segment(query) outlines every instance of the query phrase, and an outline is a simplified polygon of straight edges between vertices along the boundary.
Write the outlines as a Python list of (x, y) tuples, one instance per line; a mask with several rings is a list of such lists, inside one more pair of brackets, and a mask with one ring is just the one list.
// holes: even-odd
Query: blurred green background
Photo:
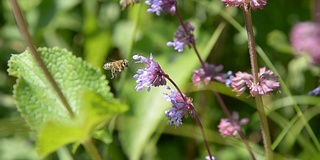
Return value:
[[(201, 89), (195, 89), (191, 83), (192, 70), (199, 68), (200, 64), (193, 51), (186, 48), (184, 53), (178, 53), (170, 47), (166, 47), (166, 42), (173, 40), (173, 36), (179, 24), (176, 16), (162, 14), (158, 16), (146, 12), (148, 7), (143, 1), (122, 11), (118, 0), (20, 0), (19, 2), (29, 26), (29, 30), (37, 47), (55, 47), (66, 48), (106, 74), (114, 95), (130, 107), (128, 112), (114, 119), (106, 128), (112, 132), (112, 143), (108, 144), (96, 141), (97, 146), (105, 159), (204, 159), (206, 153), (201, 134), (194, 120), (190, 118), (183, 119), (183, 125), (177, 128), (173, 126), (167, 126), (164, 111), (170, 108), (170, 104), (163, 99), (163, 92), (168, 92), (162, 88), (153, 88), (149, 91), (135, 92), (135, 80), (131, 77), (144, 65), (135, 64), (131, 57), (136, 53), (147, 57), (151, 52), (162, 67), (176, 82), (186, 94), (194, 99), (194, 104), (205, 127), (211, 150), (217, 159), (249, 159), (249, 155), (239, 138), (220, 138), (217, 127), (220, 119), (226, 117), (220, 108), (212, 92), (212, 84)], [(320, 98), (306, 96), (308, 92), (318, 86), (319, 68), (313, 66), (303, 57), (295, 57), (290, 47), (289, 36), (291, 28), (295, 23), (305, 21), (312, 21), (313, 15), (314, 2), (310, 0), (278, 0), (269, 2), (263, 10), (252, 11), (257, 44), (263, 49), (259, 52), (259, 65), (274, 69), (278, 72), (283, 81), (281, 92), (273, 94), (264, 98), (269, 119), (272, 139), (277, 159), (320, 159), (320, 148), (318, 142), (320, 133), (319, 122)], [(224, 72), (231, 71), (235, 72), (240, 71), (250, 72), (250, 64), (242, 11), (238, 8), (232, 7), (226, 8), (220, 0), (199, 0), (183, 1), (179, 0), (179, 9), (184, 19), (192, 22), (195, 26), (195, 34), (199, 51), (202, 57), (211, 63), (224, 65)], [(27, 49), (14, 21), (8, 1), (0, 1), (0, 152), (0, 160), (27, 159), (37, 159), (35, 147), (36, 134), (30, 130), (17, 110), (12, 94), (15, 78), (8, 76), (7, 69), (7, 62), (12, 54), (18, 54)], [(221, 84), (215, 84), (217, 90), (221, 93), (226, 104), (230, 110), (239, 112), (241, 117), (246, 117), (250, 119), (249, 125), (244, 126), (243, 130), (252, 144), (253, 150), (259, 159), (263, 159), (263, 147), (260, 132), (258, 117), (253, 100), (246, 95), (238, 97), (228, 88)], [(111, 72), (103, 71), (102, 67), (105, 62), (125, 58), (129, 60), (129, 68), (116, 79), (110, 80)], [(46, 158), (47, 159), (89, 159), (81, 146), (75, 153), (71, 153), (71, 144)], [(305, 129), (305, 124), (297, 115), (297, 107), (301, 111), (314, 132)], [(312, 133), (316, 139), (312, 139)]]

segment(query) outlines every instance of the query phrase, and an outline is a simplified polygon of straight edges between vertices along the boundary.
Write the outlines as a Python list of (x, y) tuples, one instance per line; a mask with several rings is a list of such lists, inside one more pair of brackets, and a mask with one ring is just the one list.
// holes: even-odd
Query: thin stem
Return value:
[[(227, 116), (229, 120), (230, 120), (233, 125), (237, 125), (236, 122), (231, 114), (227, 108), (219, 93), (215, 91), (213, 91), (214, 94), (217, 99), (219, 104), (223, 111)], [(244, 143), (250, 155), (253, 160), (257, 160), (256, 159), (248, 142), (248, 141), (245, 136), (241, 129), (239, 130), (238, 131), (238, 135), (239, 133), (240, 137)]]
[(187, 102), (187, 99), (186, 98), (182, 93), (180, 89), (177, 85), (170, 77), (168, 74), (164, 74), (164, 77), (170, 81), (174, 86), (177, 90), (185, 102)]
[(91, 138), (88, 138), (82, 142), (82, 144), (92, 160), (102, 160), (102, 158), (99, 153), (97, 149), (94, 145), (91, 140)]
[[(188, 34), (188, 36), (194, 36), (192, 35), (191, 35), (186, 26), (181, 15), (181, 14), (178, 9), (177, 3), (175, 1), (176, 13), (176, 14), (178, 18), (181, 25), (185, 31), (186, 34)], [(196, 44), (194, 38), (193, 38), (191, 42), (191, 44), (193, 48), (194, 49), (196, 54), (198, 58), (201, 63), (202, 67), (206, 73), (207, 71), (205, 64), (200, 55), (199, 51), (197, 49)]]
[(21, 10), (16, 0), (10, 0), (13, 10), (13, 14), (16, 21), (18, 27), (24, 39), (24, 40), (27, 44), (31, 53), (31, 54), (40, 68), (41, 68), (45, 76), (57, 94), (62, 103), (64, 107), (67, 111), (68, 112), (70, 117), (74, 117), (74, 114), (65, 97), (62, 92), (59, 88), (53, 77), (49, 71), (45, 64), (41, 58), (39, 53), (38, 53), (34, 44), (28, 31), (27, 26), (23, 18)]
[(197, 113), (194, 109), (193, 107), (194, 118), (196, 119), (197, 124), (198, 124), (200, 129), (202, 133), (203, 138), (205, 145), (208, 155), (210, 158), (210, 160), (212, 160), (212, 156), (209, 146), (205, 133), (204, 128), (199, 117)]
[[(254, 34), (253, 32), (251, 14), (250, 7), (249, 3), (245, 3), (243, 7), (243, 11), (245, 20), (246, 27), (248, 39), (248, 46), (249, 50), (251, 67), (253, 78), (253, 83), (256, 84), (258, 83), (258, 66), (257, 57), (255, 49), (255, 45)], [(258, 112), (260, 120), (260, 124), (262, 135), (263, 141), (266, 157), (268, 160), (272, 160), (273, 158), (273, 154), (271, 144), (270, 133), (267, 118), (265, 113), (262, 98), (263, 97), (257, 96), (255, 98)]]
[(264, 148), (266, 153), (266, 157), (268, 160), (272, 160), (273, 158), (273, 154), (271, 142), (270, 133), (269, 129), (268, 124), (267, 118), (264, 109), (262, 99), (260, 96), (256, 96), (255, 98), (258, 112), (260, 121), (260, 126), (263, 140)]
[[(203, 138), (205, 145), (208, 155), (210, 158), (212, 160), (212, 156), (209, 146), (205, 133), (204, 128), (198, 115), (196, 111), (195, 112), (195, 108), (191, 105), (189, 105), (190, 109), (193, 114), (195, 119), (196, 119), (196, 121), (199, 126), (202, 133)], [(163, 76), (171, 82), (177, 90), (185, 102), (188, 102), (186, 98), (182, 93), (180, 89), (177, 85), (170, 77), (168, 74), (163, 74)]]
[(248, 45), (250, 57), (251, 69), (253, 77), (253, 81), (255, 85), (256, 84), (258, 80), (258, 68), (257, 55), (255, 49), (255, 44), (252, 21), (251, 17), (251, 13), (249, 4), (246, 3), (243, 8), (244, 15), (246, 27), (248, 39)]

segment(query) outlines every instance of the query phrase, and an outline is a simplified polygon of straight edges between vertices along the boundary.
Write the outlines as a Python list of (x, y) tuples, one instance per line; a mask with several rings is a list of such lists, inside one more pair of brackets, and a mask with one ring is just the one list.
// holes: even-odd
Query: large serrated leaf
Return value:
[[(9, 74), (18, 77), (17, 83), (14, 88), (14, 96), (17, 102), (19, 110), (30, 126), (32, 128), (36, 130), (41, 126), (45, 119), (69, 118), (67, 112), (63, 109), (62, 105), (58, 99), (56, 94), (38, 66), (35, 62), (28, 50), (19, 55), (13, 55), (9, 62)], [(46, 48), (40, 48), (39, 51), (44, 61), (66, 98), (73, 111), (78, 114), (80, 105), (78, 98), (80, 89), (86, 88), (100, 94), (106, 99), (113, 99), (113, 97), (109, 90), (105, 77), (97, 70), (87, 64), (80, 59), (74, 56), (66, 50), (57, 48), (50, 49)]]
[(84, 90), (80, 95), (79, 99), (81, 103), (81, 109), (79, 113), (75, 118), (63, 121), (47, 121), (43, 126), (39, 132), (39, 138), (37, 144), (37, 148), (39, 153), (42, 158), (59, 148), (66, 144), (73, 142), (80, 143), (90, 137), (93, 133), (99, 126), (98, 126), (101, 122), (105, 122), (111, 118), (116, 114), (120, 113), (128, 109), (119, 103), (120, 102), (109, 100), (111, 101), (105, 101), (103, 97), (93, 92)]
[(14, 96), (17, 102), (18, 109), (31, 128), (37, 131), (39, 136), (39, 140), (37, 144), (41, 157), (43, 157), (64, 145), (71, 142), (80, 142), (85, 138), (90, 137), (94, 130), (113, 116), (126, 110), (126, 107), (122, 105), (113, 98), (104, 75), (94, 68), (64, 49), (54, 48), (50, 49), (46, 48), (40, 48), (38, 50), (46, 65), (53, 76), (76, 116), (71, 118), (59, 100), (57, 95), (45, 77), (42, 71), (37, 65), (28, 50), (21, 54), (12, 56), (9, 62), (8, 74), (18, 77), (17, 83), (14, 88)]

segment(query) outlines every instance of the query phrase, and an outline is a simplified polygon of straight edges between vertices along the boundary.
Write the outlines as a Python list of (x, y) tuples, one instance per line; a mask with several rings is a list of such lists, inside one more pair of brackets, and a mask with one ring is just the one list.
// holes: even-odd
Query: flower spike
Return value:
[(147, 64), (146, 68), (140, 69), (136, 72), (138, 73), (133, 76), (136, 79), (137, 85), (135, 88), (137, 92), (141, 91), (143, 88), (147, 88), (147, 92), (151, 90), (151, 86), (155, 86), (155, 87), (163, 85), (166, 85), (166, 81), (165, 78), (166, 74), (161, 68), (159, 64), (153, 60), (153, 56), (150, 52), (150, 58), (148, 59), (145, 57), (139, 55), (135, 55), (134, 54), (133, 59), (136, 60), (136, 63), (143, 63)]
[(241, 7), (246, 3), (250, 3), (251, 8), (254, 10), (259, 9), (257, 8), (262, 9), (263, 9), (266, 4), (267, 4), (267, 0), (220, 0), (227, 5), (225, 6), (228, 7), (233, 6), (238, 7), (240, 6)]
[(204, 64), (206, 68), (205, 70), (202, 66), (199, 70), (194, 70), (193, 76), (192, 77), (192, 81), (195, 85), (200, 86), (201, 86), (200, 83), (203, 82), (207, 85), (210, 81), (215, 80), (224, 83), (228, 86), (229, 86), (231, 82), (230, 77), (232, 77), (232, 72), (230, 71), (226, 73), (221, 73), (221, 72), (223, 69), (223, 65), (219, 65), (215, 66), (215, 65), (207, 63)]
[[(188, 111), (190, 111), (191, 116), (194, 117), (194, 115), (191, 109), (193, 109), (193, 107), (192, 98), (188, 97), (187, 97), (183, 94), (184, 97), (182, 97), (180, 93), (176, 90), (173, 90), (168, 87), (167, 89), (168, 89), (172, 92), (169, 94), (165, 93), (164, 96), (164, 98), (172, 103), (172, 105), (170, 109), (166, 111), (165, 112), (166, 117), (171, 117), (167, 124), (169, 124), (167, 125), (173, 124), (177, 127), (182, 124), (182, 118), (184, 117), (188, 117)], [(186, 102), (185, 100), (186, 98)]]
[[(192, 32), (194, 31), (194, 26), (189, 22), (187, 22), (184, 24), (186, 28), (184, 28), (181, 24), (178, 28), (178, 31), (175, 33), (174, 40), (173, 42), (169, 41), (167, 44), (167, 46), (173, 46), (175, 50), (179, 51), (177, 52), (182, 52), (185, 45), (188, 45), (189, 48), (191, 48), (191, 42), (195, 41), (194, 38), (194, 36)], [(187, 33), (186, 31), (187, 29)]]
[(174, 0), (146, 0), (145, 4), (146, 3), (148, 6), (149, 4), (151, 8), (148, 9), (147, 12), (152, 13), (156, 13), (159, 17), (161, 12), (166, 13), (170, 13), (171, 15), (175, 14), (176, 10), (176, 6), (175, 5), (176, 1)]
[(231, 136), (235, 137), (240, 129), (241, 129), (241, 126), (246, 124), (250, 121), (249, 120), (248, 118), (244, 118), (239, 121), (239, 114), (237, 112), (233, 112), (232, 116), (235, 122), (235, 124), (234, 124), (227, 118), (225, 118), (221, 119), (219, 126), (218, 124), (219, 131), (221, 135), (221, 136), (225, 137), (227, 136)]

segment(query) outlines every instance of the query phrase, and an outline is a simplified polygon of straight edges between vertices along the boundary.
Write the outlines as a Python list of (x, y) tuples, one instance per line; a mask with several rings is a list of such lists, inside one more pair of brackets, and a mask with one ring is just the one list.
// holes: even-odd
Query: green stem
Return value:
[[(292, 102), (293, 100), (293, 106), (297, 114), (303, 121), (305, 125), (307, 131), (314, 143), (318, 151), (320, 151), (320, 144), (317, 137), (312, 129), (312, 128), (304, 116), (303, 113), (298, 105), (298, 104), (294, 98), (293, 97), (286, 84), (280, 76), (280, 80), (282, 90), (288, 97)], [(274, 71), (276, 75), (280, 75), (277, 71), (275, 67), (272, 63), (268, 58), (261, 48), (258, 45), (257, 49), (257, 53), (258, 52), (261, 58), (262, 58), (269, 68), (270, 68)]]
[(262, 97), (258, 96), (255, 97), (258, 112), (260, 121), (260, 126), (262, 134), (263, 141), (266, 157), (266, 159), (271, 160), (273, 159), (273, 154), (271, 142), (270, 133), (268, 125), (267, 117), (265, 113), (263, 104)]
[(82, 142), (82, 144), (92, 160), (102, 160), (102, 158), (99, 153), (97, 149), (94, 145), (91, 140), (91, 138), (88, 138)]
[(74, 117), (74, 114), (70, 106), (62, 92), (58, 86), (50, 72), (41, 58), (40, 54), (38, 53), (30, 35), (28, 31), (27, 26), (23, 18), (21, 10), (16, 0), (10, 0), (12, 6), (14, 18), (15, 18), (17, 25), (24, 39), (24, 40), (27, 44), (31, 53), (31, 54), (42, 71), (54, 90), (57, 94), (64, 107), (67, 111), (68, 112), (70, 117)]
[[(255, 49), (255, 43), (253, 30), (252, 23), (250, 7), (249, 3), (245, 3), (243, 7), (243, 11), (245, 20), (247, 33), (248, 39), (248, 45), (250, 57), (251, 69), (253, 77), (253, 83), (256, 84), (258, 83), (258, 68), (257, 55)], [(262, 135), (263, 141), (266, 157), (266, 159), (271, 160), (273, 159), (273, 152), (271, 146), (271, 144), (270, 133), (267, 118), (264, 109), (263, 101), (261, 96), (256, 96), (255, 98), (258, 112), (260, 120), (260, 124)]]

